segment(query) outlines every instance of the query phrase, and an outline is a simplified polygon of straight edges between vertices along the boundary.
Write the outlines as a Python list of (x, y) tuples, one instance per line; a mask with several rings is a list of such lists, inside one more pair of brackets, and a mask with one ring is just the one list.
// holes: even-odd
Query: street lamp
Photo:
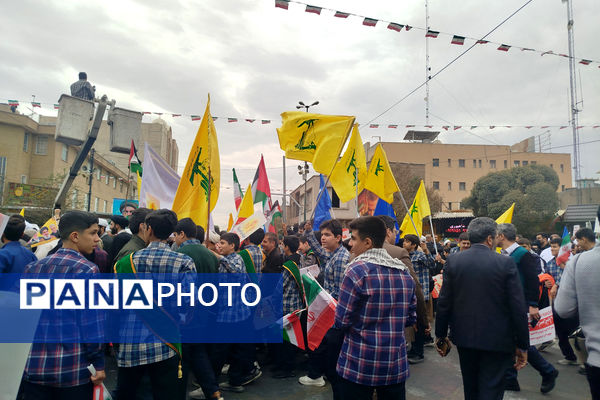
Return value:
[[(309, 166), (305, 160), (304, 167), (298, 164), (298, 173), (303, 177), (304, 181), (304, 222), (306, 222), (307, 216), (306, 218), (307, 198), (307, 175), (309, 171)], [(306, 105), (303, 101), (299, 101), (297, 107), (295, 108), (300, 109), (305, 108), (305, 111), (308, 112), (309, 108), (319, 104), (319, 101), (314, 101), (311, 105)]]
[(304, 183), (304, 222), (306, 222), (307, 214), (307, 176), (309, 172), (309, 167), (307, 163), (308, 162), (304, 162), (304, 166), (300, 165), (298, 165), (298, 173), (303, 177)]

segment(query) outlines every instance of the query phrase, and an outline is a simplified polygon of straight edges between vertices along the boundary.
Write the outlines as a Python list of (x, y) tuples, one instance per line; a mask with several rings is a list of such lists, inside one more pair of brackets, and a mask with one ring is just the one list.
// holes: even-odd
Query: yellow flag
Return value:
[(331, 183), (341, 202), (346, 202), (354, 198), (364, 189), (367, 173), (366, 157), (363, 144), (358, 130), (358, 126), (355, 123), (346, 151), (340, 160), (336, 163), (330, 178)]
[(179, 219), (190, 217), (197, 224), (208, 230), (208, 213), (213, 210), (218, 200), (220, 184), (220, 162), (217, 138), (214, 123), (210, 113), (210, 96), (209, 96), (204, 115), (194, 141), (172, 205), (172, 210), (176, 212)]
[(137, 180), (137, 185), (138, 201), (139, 203), (140, 198), (141, 188), (142, 178), (140, 175), (139, 170), (136, 170)]
[[(422, 220), (432, 214), (431, 213), (430, 208), (425, 187), (423, 180), (421, 181), (410, 210), (410, 217), (408, 213), (405, 216), (400, 229), (402, 232), (401, 237), (403, 237), (407, 234), (413, 234), (420, 237), (422, 234)], [(409, 217), (413, 218), (414, 226)], [(415, 232), (415, 226), (416, 226), (417, 232)]]
[(365, 188), (374, 193), (380, 198), (389, 203), (393, 203), (393, 194), (399, 191), (399, 188), (393, 174), (386, 156), (385, 152), (380, 144), (378, 144), (373, 155), (366, 179)]
[(512, 219), (515, 205), (514, 201), (511, 206), (500, 216), (496, 219), (496, 223), (500, 224), (503, 223), (512, 223)]
[(346, 141), (355, 119), (353, 116), (335, 116), (316, 114), (296, 111), (282, 113), (282, 126), (277, 129), (280, 147), (284, 151), (287, 158), (312, 162), (314, 170), (326, 175), (330, 174)]
[(247, 218), (254, 214), (254, 205), (253, 201), (251, 184), (249, 184), (246, 192), (245, 193), (239, 208), (236, 224), (238, 224)]
[(22, 208), (19, 213), (19, 215), (23, 216), (24, 218), (24, 212), (25, 212), (24, 208)]
[(229, 213), (229, 218), (228, 223), (227, 232), (229, 232), (233, 226), (233, 224), (234, 222), (232, 213)]

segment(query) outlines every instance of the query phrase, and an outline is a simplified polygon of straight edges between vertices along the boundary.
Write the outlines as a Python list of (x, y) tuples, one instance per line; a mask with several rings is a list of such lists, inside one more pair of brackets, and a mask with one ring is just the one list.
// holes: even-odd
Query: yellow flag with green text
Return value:
[(514, 211), (515, 203), (513, 202), (511, 206), (500, 216), (497, 218), (495, 222), (499, 224), (504, 223), (512, 223), (512, 219)]
[(355, 124), (346, 150), (343, 156), (336, 164), (330, 177), (331, 183), (341, 202), (346, 202), (356, 197), (358, 193), (362, 192), (365, 186), (367, 171), (366, 157), (361, 137), (356, 124)]
[(373, 155), (366, 179), (365, 188), (378, 196), (378, 197), (391, 204), (393, 201), (393, 193), (400, 191), (391, 169), (386, 154), (381, 144), (378, 144)]
[(213, 210), (218, 200), (220, 184), (220, 161), (218, 145), (215, 127), (210, 111), (210, 97), (209, 95), (205, 111), (193, 144), (173, 202), (172, 209), (177, 213), (178, 219), (189, 217), (197, 224), (208, 230), (208, 213)]
[[(407, 234), (413, 234), (420, 237), (422, 234), (422, 229), (423, 219), (431, 215), (431, 212), (424, 183), (422, 179), (410, 209), (410, 217), (408, 212), (405, 216), (400, 229), (402, 232), (401, 237), (403, 237)], [(414, 226), (410, 219), (413, 218)], [(416, 227), (417, 231), (415, 232), (415, 225)]]
[(282, 126), (277, 129), (280, 147), (284, 151), (287, 158), (311, 162), (315, 171), (326, 175), (330, 174), (340, 154), (355, 120), (355, 116), (336, 116), (316, 114), (298, 111), (282, 112)]

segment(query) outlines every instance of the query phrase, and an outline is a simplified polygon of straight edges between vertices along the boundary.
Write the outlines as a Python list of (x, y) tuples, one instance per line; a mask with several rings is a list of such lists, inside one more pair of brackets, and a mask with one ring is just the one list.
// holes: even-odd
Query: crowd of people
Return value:
[[(329, 381), (334, 399), (372, 399), (375, 391), (378, 399), (405, 399), (409, 365), (424, 363), (424, 346), (434, 346), (440, 355), (446, 356), (453, 345), (457, 347), (466, 399), (502, 399), (505, 390), (519, 391), (518, 371), (529, 364), (541, 374), (541, 392), (548, 393), (554, 388), (559, 371), (541, 355), (552, 342), (530, 347), (529, 328), (540, 318), (539, 309), (551, 306), (563, 365), (579, 366), (589, 382), (593, 398), (600, 400), (600, 319), (597, 264), (600, 260), (600, 251), (594, 233), (585, 227), (576, 231), (571, 260), (557, 263), (562, 237), (541, 233), (532, 241), (518, 235), (513, 224), (498, 224), (486, 217), (475, 218), (455, 242), (440, 243), (432, 236), (405, 235), (399, 242), (396, 221), (390, 216), (364, 216), (349, 223), (351, 238), (342, 241), (342, 224), (336, 219), (325, 221), (314, 231), (311, 222), (284, 228), (281, 235), (259, 229), (241, 241), (237, 234), (212, 230), (207, 233), (190, 218), (179, 219), (171, 209), (151, 210), (124, 202), (120, 214), (105, 220), (83, 211), (68, 211), (58, 219), (58, 240), (34, 252), (22, 243), (26, 223), (22, 215), (11, 216), (2, 236), (0, 272), (23, 273), (73, 273), (84, 274), (128, 272), (134, 265), (137, 272), (168, 274), (234, 273), (251, 275), (278, 274), (283, 292), (282, 306), (283, 316), (308, 307), (299, 270), (317, 265), (320, 271), (316, 278), (326, 292), (336, 300), (335, 320), (316, 349), (305, 351), (306, 373), (298, 377), (300, 385), (325, 386)], [(32, 343), (19, 394), (25, 399), (90, 399), (94, 386), (105, 380), (105, 357), (115, 357), (118, 368), (114, 396), (118, 399), (179, 399), (192, 398), (223, 399), (225, 391), (242, 392), (263, 375), (265, 366), (271, 363), (273, 379), (295, 378), (301, 350), (287, 341), (280, 343), (230, 343), (224, 344), (184, 343), (181, 352), (164, 343)], [(587, 360), (579, 359), (568, 338), (580, 325), (586, 338)], [(143, 329), (144, 320), (135, 317), (130, 321), (133, 334)], [(226, 323), (249, 317), (238, 314), (218, 316)], [(306, 349), (307, 312), (300, 313)], [(188, 377), (198, 383), (199, 388), (188, 392)], [(72, 320), (73, 327), (97, 322)], [(93, 363), (97, 372), (93, 377), (87, 369)], [(53, 323), (42, 316), (40, 325)], [(0, 280), (4, 291), (11, 285)]]

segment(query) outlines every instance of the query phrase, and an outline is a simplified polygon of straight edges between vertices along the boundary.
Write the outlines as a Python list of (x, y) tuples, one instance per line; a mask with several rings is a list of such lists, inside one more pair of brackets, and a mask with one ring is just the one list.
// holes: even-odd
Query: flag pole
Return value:
[(358, 192), (358, 168), (356, 168), (355, 184), (356, 196), (355, 201), (356, 199), (356, 207), (357, 217), (360, 217), (359, 207), (358, 198), (359, 193)]
[(404, 197), (401, 191), (399, 190), (398, 192), (407, 211), (407, 214), (412, 224), (414, 229), (417, 234), (419, 233), (413, 220), (409, 209)]
[(429, 219), (430, 225), (432, 237), (434, 241), (434, 246), (436, 254), (437, 255), (439, 255), (437, 247), (437, 242), (434, 231), (432, 221), (431, 214), (430, 212)]
[(211, 186), (212, 188), (211, 179), (211, 168), (209, 163), (208, 174), (208, 194), (207, 215), (207, 220), (205, 234), (205, 240), (208, 241), (210, 228), (210, 217), (211, 209), (210, 211), (211, 193)]

